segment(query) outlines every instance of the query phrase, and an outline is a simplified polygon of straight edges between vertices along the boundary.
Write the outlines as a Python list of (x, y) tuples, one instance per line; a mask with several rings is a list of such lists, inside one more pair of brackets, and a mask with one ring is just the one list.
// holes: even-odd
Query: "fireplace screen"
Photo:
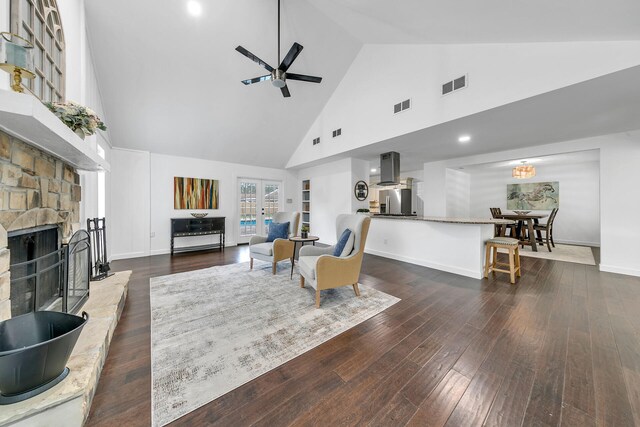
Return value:
[(58, 226), (43, 226), (9, 233), (9, 239), (11, 283), (10, 288), (11, 310), (13, 317), (30, 312), (44, 310), (75, 313), (89, 296), (89, 243), (88, 234), (82, 230), (74, 234), (68, 245), (59, 246)]

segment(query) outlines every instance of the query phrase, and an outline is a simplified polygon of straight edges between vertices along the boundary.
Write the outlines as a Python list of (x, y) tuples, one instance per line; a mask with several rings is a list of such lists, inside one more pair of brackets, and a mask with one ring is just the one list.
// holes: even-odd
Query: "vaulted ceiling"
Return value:
[(511, 43), (541, 41), (618, 40), (640, 39), (640, 3), (636, 0), (543, 0), (532, 2), (517, 0), (463, 0), (453, 1), (423, 0), (282, 0), (282, 56), (295, 40), (305, 48), (289, 71), (324, 77), (321, 84), (288, 82), (292, 97), (286, 99), (268, 82), (247, 86), (241, 85), (240, 80), (266, 74), (262, 69), (235, 51), (236, 45), (242, 45), (272, 65), (276, 66), (276, 0), (200, 0), (204, 11), (198, 18), (186, 14), (186, 0), (86, 0), (87, 28), (113, 144), (118, 147), (263, 166), (283, 167), (345, 74), (363, 43)]

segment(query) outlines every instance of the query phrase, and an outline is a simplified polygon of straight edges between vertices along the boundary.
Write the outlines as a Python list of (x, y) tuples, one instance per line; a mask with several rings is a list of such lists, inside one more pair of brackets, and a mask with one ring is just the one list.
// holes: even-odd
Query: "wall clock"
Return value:
[(368, 186), (366, 182), (361, 180), (355, 184), (354, 190), (354, 194), (357, 200), (359, 201), (363, 201), (367, 199), (368, 195)]

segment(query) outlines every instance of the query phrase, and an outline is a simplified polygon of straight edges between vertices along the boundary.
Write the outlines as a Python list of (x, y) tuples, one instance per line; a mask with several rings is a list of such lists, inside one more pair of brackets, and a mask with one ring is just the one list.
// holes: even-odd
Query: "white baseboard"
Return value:
[(599, 267), (600, 271), (620, 274), (632, 276), (640, 277), (640, 270), (636, 269), (632, 269), (624, 267), (600, 264)]
[(365, 253), (366, 253), (396, 260), (422, 266), (434, 269), (477, 279), (482, 279), (483, 276), (481, 271), (474, 271), (469, 269), (465, 269), (454, 266), (429, 262), (419, 259), (376, 250), (369, 249), (365, 249)]
[(583, 246), (596, 247), (600, 247), (600, 243), (592, 242), (579, 241), (571, 240), (564, 240), (554, 239), (555, 243), (571, 245)]
[(119, 260), (124, 259), (137, 258), (147, 256), (147, 253), (143, 252), (130, 252), (132, 253), (128, 253), (114, 254), (109, 257), (112, 260)]

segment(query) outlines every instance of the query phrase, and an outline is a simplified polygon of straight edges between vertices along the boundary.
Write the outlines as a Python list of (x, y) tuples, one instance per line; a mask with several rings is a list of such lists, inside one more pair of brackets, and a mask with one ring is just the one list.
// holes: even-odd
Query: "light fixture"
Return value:
[(187, 10), (191, 16), (200, 16), (202, 12), (202, 8), (201, 4), (197, 1), (193, 0), (189, 0), (187, 3)]
[(535, 177), (536, 173), (535, 167), (532, 165), (527, 165), (525, 161), (521, 161), (522, 164), (517, 166), (512, 169), (512, 177), (518, 179), (526, 179), (530, 178)]
[(375, 168), (371, 168), (370, 172), (373, 173), (374, 173), (378, 170)]
[(11, 85), (11, 89), (19, 93), (23, 93), (23, 89), (22, 82), (24, 78), (31, 79), (35, 78), (33, 62), (33, 44), (28, 40), (18, 35), (7, 32), (0, 32), (0, 68), (11, 74), (13, 81)]
[(459, 137), (458, 140), (461, 143), (465, 143), (470, 141), (471, 139), (472, 138), (468, 135), (463, 135)]

